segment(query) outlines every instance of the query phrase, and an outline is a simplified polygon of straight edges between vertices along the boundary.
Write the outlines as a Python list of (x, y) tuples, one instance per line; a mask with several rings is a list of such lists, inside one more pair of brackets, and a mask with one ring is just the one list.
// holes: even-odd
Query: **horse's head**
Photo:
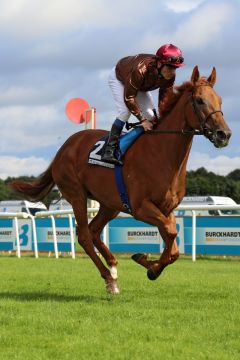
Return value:
[(221, 110), (221, 97), (214, 91), (213, 87), (216, 81), (216, 70), (214, 67), (211, 74), (208, 78), (200, 78), (199, 70), (197, 66), (195, 66), (192, 73), (191, 80), (193, 87), (191, 93), (191, 97), (190, 101), (191, 107), (191, 111), (189, 108), (188, 124), (191, 128), (198, 129), (203, 132), (204, 136), (208, 138), (213, 143), (215, 147), (220, 148), (228, 145), (229, 140), (231, 136), (231, 131), (225, 121), (223, 114)]

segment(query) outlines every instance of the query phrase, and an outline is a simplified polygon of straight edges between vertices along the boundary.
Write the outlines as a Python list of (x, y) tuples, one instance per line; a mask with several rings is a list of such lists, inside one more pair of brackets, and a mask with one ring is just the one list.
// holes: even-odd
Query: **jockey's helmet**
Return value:
[(166, 44), (162, 46), (157, 50), (156, 55), (159, 59), (160, 63), (164, 64), (165, 65), (170, 65), (176, 67), (181, 67), (185, 65), (183, 62), (184, 60), (181, 49), (172, 44)]

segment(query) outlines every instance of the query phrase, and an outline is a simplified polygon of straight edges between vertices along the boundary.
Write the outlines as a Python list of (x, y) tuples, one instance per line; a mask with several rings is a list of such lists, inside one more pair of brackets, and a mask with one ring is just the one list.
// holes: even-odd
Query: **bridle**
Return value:
[[(191, 99), (194, 111), (198, 119), (200, 125), (200, 129), (193, 129), (185, 130), (187, 129), (175, 130), (161, 130), (155, 129), (144, 132), (147, 134), (155, 134), (159, 133), (166, 134), (170, 134), (191, 135), (203, 135), (207, 137), (210, 141), (214, 142), (217, 132), (208, 128), (206, 125), (209, 118), (216, 113), (220, 112), (223, 116), (223, 112), (220, 110), (215, 110), (211, 112), (204, 118), (202, 118), (201, 113), (201, 112), (198, 107), (196, 100), (194, 96), (194, 91), (192, 91), (191, 94)], [(139, 121), (139, 122), (131, 124), (127, 123), (127, 129), (129, 129), (133, 127), (135, 127), (142, 123), (142, 121)], [(157, 120), (156, 125), (156, 126), (160, 124), (162, 120), (157, 115), (156, 111), (154, 111), (154, 114)], [(211, 86), (207, 84), (202, 84), (198, 86)]]
[[(223, 117), (223, 112), (219, 109), (220, 110), (215, 110), (209, 113), (204, 119), (201, 117), (201, 113), (198, 107), (194, 96), (194, 92), (192, 91), (191, 95), (192, 103), (194, 110), (195, 113), (199, 121), (200, 127), (200, 133), (201, 135), (205, 135), (210, 141), (214, 141), (215, 136), (217, 135), (217, 131), (215, 130), (216, 131), (209, 129), (206, 125), (208, 120), (213, 114), (217, 113), (221, 113)], [(211, 86), (207, 84), (206, 84), (202, 84), (198, 86)]]

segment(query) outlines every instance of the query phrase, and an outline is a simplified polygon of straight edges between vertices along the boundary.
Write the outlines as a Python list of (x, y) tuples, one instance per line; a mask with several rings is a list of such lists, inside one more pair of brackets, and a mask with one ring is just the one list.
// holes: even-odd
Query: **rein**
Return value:
[[(196, 129), (188, 130), (180, 129), (182, 130), (160, 130), (154, 129), (156, 130), (149, 130), (144, 133), (147, 134), (160, 134), (158, 133), (165, 134), (171, 134), (188, 135), (204, 135), (204, 132), (200, 130)], [(133, 124), (127, 123), (128, 125), (126, 126), (127, 130), (131, 129), (136, 127), (142, 123), (142, 121), (140, 121), (138, 122)], [(158, 124), (160, 123), (159, 118), (157, 118), (158, 122)]]
[[(158, 133), (165, 134), (171, 134), (188, 135), (204, 135), (204, 132), (201, 130), (196, 129), (188, 130), (180, 129), (182, 130), (160, 130), (154, 129), (156, 130), (149, 130), (144, 133), (147, 134), (160, 134)], [(131, 129), (136, 127), (142, 123), (142, 121), (141, 121), (131, 124), (127, 122), (126, 125), (127, 130)], [(161, 121), (159, 117), (155, 117), (157, 118), (157, 124), (160, 124), (160, 120)]]
[(145, 133), (148, 134), (152, 134), (156, 133), (167, 134), (171, 134), (188, 135), (204, 135), (203, 131), (195, 129), (190, 130), (186, 130), (182, 129), (183, 130), (150, 130)]

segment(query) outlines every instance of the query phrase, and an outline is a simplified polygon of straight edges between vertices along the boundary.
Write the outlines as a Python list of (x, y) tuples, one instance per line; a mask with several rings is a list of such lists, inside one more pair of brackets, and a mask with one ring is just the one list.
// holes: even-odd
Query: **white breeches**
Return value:
[[(130, 118), (131, 114), (124, 101), (124, 86), (116, 77), (115, 66), (111, 71), (108, 80), (108, 82), (114, 98), (117, 110), (117, 118), (122, 121), (126, 122)], [(144, 117), (148, 119), (148, 120), (152, 120), (154, 117), (153, 111), (154, 105), (152, 96), (150, 92), (145, 92), (139, 91), (136, 96), (136, 100), (141, 111)]]

